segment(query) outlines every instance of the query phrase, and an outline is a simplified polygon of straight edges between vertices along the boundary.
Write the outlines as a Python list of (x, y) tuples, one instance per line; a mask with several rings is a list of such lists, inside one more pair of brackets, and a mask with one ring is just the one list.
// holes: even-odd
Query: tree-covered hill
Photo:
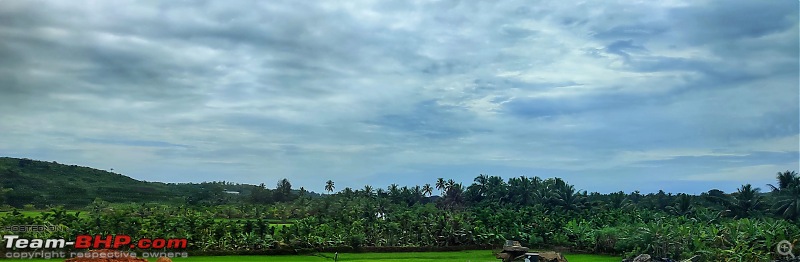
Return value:
[(140, 181), (121, 174), (87, 167), (27, 159), (0, 157), (0, 206), (7, 205), (20, 208), (26, 205), (32, 205), (37, 208), (44, 208), (50, 206), (63, 206), (73, 208), (85, 207), (96, 199), (114, 203), (138, 203), (155, 202), (175, 204), (206, 205), (215, 205), (236, 202), (247, 202), (261, 204), (289, 201), (300, 195), (312, 197), (321, 197), (317, 193), (305, 191), (302, 187), (293, 190), (287, 179), (279, 180), (275, 190), (267, 189), (266, 184), (254, 185), (233, 183), (224, 181), (196, 183), (168, 183)]
[(141, 181), (116, 173), (86, 167), (25, 159), (2, 157), (0, 161), (0, 183), (5, 189), (4, 197), (7, 204), (18, 207), (26, 204), (45, 205), (85, 206), (97, 198), (112, 202), (169, 201), (181, 199), (186, 190), (180, 190), (175, 186), (162, 183)]

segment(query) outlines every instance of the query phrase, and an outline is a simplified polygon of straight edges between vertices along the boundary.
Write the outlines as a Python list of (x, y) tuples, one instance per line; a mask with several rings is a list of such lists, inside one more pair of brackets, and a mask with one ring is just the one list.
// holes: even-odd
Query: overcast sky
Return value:
[(273, 186), (285, 176), (297, 187), (320, 192), (328, 178), (336, 182), (337, 191), (346, 187), (433, 184), (438, 176), (468, 184), (478, 175), (561, 177), (583, 190), (603, 192), (640, 190), (699, 193), (716, 187), (729, 193), (745, 182), (765, 189), (779, 171), (798, 170), (799, 135), (798, 1), (543, 1), (40, 1), (0, 0), (0, 155), (75, 164), (113, 171), (141, 180), (171, 182), (229, 181)]

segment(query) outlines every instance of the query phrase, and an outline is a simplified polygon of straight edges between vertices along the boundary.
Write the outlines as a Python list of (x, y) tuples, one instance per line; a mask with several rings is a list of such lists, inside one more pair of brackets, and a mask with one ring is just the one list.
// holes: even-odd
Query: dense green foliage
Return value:
[(0, 184), (8, 190), (3, 193), (3, 203), (16, 207), (21, 207), (27, 204), (32, 204), (42, 206), (49, 204), (82, 207), (87, 205), (96, 197), (102, 196), (109, 201), (114, 201), (123, 199), (166, 200), (179, 196), (169, 191), (164, 184), (143, 182), (109, 172), (84, 167), (64, 165), (26, 159), (0, 158)]
[[(264, 185), (254, 186), (213, 183), (193, 185), (184, 198), (164, 203), (116, 204), (97, 199), (84, 207), (84, 214), (71, 214), (58, 207), (37, 216), (27, 216), (18, 212), (3, 216), (0, 221), (3, 225), (24, 224), (61, 224), (70, 228), (68, 232), (34, 233), (67, 238), (80, 234), (128, 234), (135, 238), (152, 237), (187, 237), (192, 251), (234, 253), (264, 250), (327, 250), (334, 247), (342, 250), (377, 249), (389, 247), (443, 247), (498, 246), (506, 239), (514, 239), (534, 248), (566, 248), (576, 251), (630, 256), (640, 253), (648, 253), (658, 257), (685, 258), (699, 254), (707, 261), (767, 261), (774, 258), (773, 250), (779, 241), (788, 240), (796, 244), (800, 241), (798, 193), (800, 178), (795, 171), (778, 172), (777, 185), (770, 185), (771, 192), (763, 192), (751, 185), (744, 185), (733, 193), (711, 190), (698, 196), (660, 192), (647, 194), (619, 192), (608, 194), (582, 192), (559, 178), (515, 177), (505, 180), (496, 176), (479, 175), (469, 187), (440, 177), (431, 185), (407, 187), (393, 184), (385, 189), (366, 186), (362, 189), (343, 188), (337, 192), (333, 181), (321, 181), (329, 193), (321, 197), (303, 190), (294, 190), (287, 179), (279, 180), (274, 191)], [(223, 192), (235, 186), (243, 190), (233, 196)], [(15, 197), (7, 194), (18, 189), (17, 184), (7, 184), (11, 190), (6, 193), (6, 201)]]
[[(133, 203), (150, 202), (197, 205), (216, 205), (237, 202), (272, 203), (276, 201), (291, 201), (301, 190), (293, 190), (287, 179), (281, 191), (268, 190), (263, 184), (259, 186), (231, 183), (227, 182), (185, 183), (179, 184), (141, 181), (116, 173), (85, 167), (25, 159), (2, 157), (0, 161), (0, 210), (3, 205), (20, 208), (30, 205), (35, 208), (46, 208), (52, 206), (64, 206), (70, 208), (82, 208), (98, 198), (114, 203)], [(231, 194), (225, 192), (237, 192), (240, 194)], [(305, 193), (314, 196), (319, 194)]]

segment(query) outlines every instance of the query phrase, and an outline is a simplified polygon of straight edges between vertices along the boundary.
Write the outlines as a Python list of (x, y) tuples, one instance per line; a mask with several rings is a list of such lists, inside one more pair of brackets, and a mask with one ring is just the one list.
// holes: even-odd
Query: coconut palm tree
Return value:
[(454, 183), (448, 186), (442, 202), (446, 207), (454, 207), (462, 205), (464, 202), (463, 194), (464, 190), (461, 184)]
[(440, 177), (441, 178), (438, 178), (436, 183), (435, 184), (436, 189), (441, 191), (439, 193), (443, 195), (445, 190), (446, 184), (445, 180), (444, 179)]
[(367, 197), (372, 197), (373, 195), (373, 190), (372, 186), (369, 185), (365, 185), (363, 191), (364, 195)]
[(486, 195), (487, 185), (489, 177), (488, 176), (484, 174), (480, 174), (479, 176), (474, 179), (474, 181), (477, 187), (479, 196), (484, 196)]
[(524, 176), (521, 176), (517, 178), (510, 178), (508, 182), (508, 193), (509, 201), (521, 205), (528, 205), (533, 203), (532, 198), (532, 191), (531, 193), (533, 187), (531, 183), (530, 179)]
[(626, 209), (632, 206), (630, 201), (627, 196), (623, 191), (620, 191), (608, 194), (607, 202), (606, 200), (605, 203), (607, 207), (607, 208), (614, 209)]
[(501, 177), (497, 176), (491, 176), (487, 179), (486, 186), (486, 197), (493, 201), (498, 201), (506, 195), (507, 187), (506, 183)]
[(451, 187), (456, 185), (457, 183), (452, 179), (448, 179), (446, 183), (445, 184), (444, 190), (446, 191)]
[(353, 189), (349, 187), (345, 187), (343, 191), (341, 193), (346, 197), (351, 197), (355, 194), (354, 193)]
[(732, 216), (736, 218), (742, 218), (751, 217), (757, 214), (758, 211), (762, 210), (762, 200), (760, 194), (760, 188), (753, 188), (751, 184), (747, 184), (741, 186), (733, 196), (725, 201), (725, 205)]
[(328, 180), (326, 183), (325, 190), (329, 192), (330, 193), (335, 189), (334, 182), (332, 180)]
[(580, 210), (585, 205), (586, 199), (586, 195), (576, 190), (573, 185), (566, 184), (563, 180), (557, 178), (552, 188), (551, 196), (551, 200), (555, 204), (567, 210)]
[(773, 192), (777, 192), (792, 187), (792, 185), (800, 185), (800, 177), (797, 172), (788, 170), (786, 171), (777, 173), (776, 178), (778, 181), (778, 185), (777, 187), (771, 184), (767, 184), (772, 190)]
[(415, 203), (420, 203), (424, 197), (424, 194), (422, 188), (418, 185), (416, 185), (410, 190), (412, 194), (414, 202)]
[(674, 215), (679, 216), (687, 216), (693, 214), (695, 210), (693, 204), (691, 197), (689, 195), (681, 193), (678, 196), (676, 201), (675, 201), (674, 205), (666, 207), (666, 210)]
[(778, 186), (769, 185), (772, 189), (772, 193), (776, 195), (776, 202), (773, 204), (772, 209), (776, 214), (790, 220), (795, 220), (800, 219), (800, 176), (794, 171), (787, 171), (783, 172), (779, 172), (776, 177), (778, 181)]
[(795, 186), (783, 189), (778, 196), (776, 203), (772, 206), (772, 210), (777, 214), (787, 219), (792, 220), (796, 220), (800, 219), (800, 185), (795, 185)]
[(423, 194), (429, 196), (433, 195), (432, 194), (433, 189), (431, 185), (429, 184), (425, 184), (422, 188)]
[(379, 188), (377, 189), (376, 190), (376, 196), (378, 196), (380, 198), (385, 197), (386, 193), (384, 189), (383, 188)]
[(398, 185), (393, 183), (388, 186), (387, 189), (389, 197), (394, 201), (398, 201), (400, 199), (401, 191)]

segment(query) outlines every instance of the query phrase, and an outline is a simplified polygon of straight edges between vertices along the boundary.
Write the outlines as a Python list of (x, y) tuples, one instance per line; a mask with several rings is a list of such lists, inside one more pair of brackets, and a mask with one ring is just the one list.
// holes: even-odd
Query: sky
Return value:
[(109, 170), (142, 180), (168, 182), (226, 181), (274, 186), (280, 178), (288, 178), (295, 187), (320, 192), (329, 178), (339, 190), (349, 187), (433, 184), (438, 176), (469, 184), (477, 175), (559, 177), (587, 192), (656, 191), (699, 193), (714, 188), (729, 192), (746, 183), (766, 190), (778, 171), (799, 170), (800, 87), (798, 1), (424, 1), (72, 1), (0, 0), (0, 155), (66, 163)]

